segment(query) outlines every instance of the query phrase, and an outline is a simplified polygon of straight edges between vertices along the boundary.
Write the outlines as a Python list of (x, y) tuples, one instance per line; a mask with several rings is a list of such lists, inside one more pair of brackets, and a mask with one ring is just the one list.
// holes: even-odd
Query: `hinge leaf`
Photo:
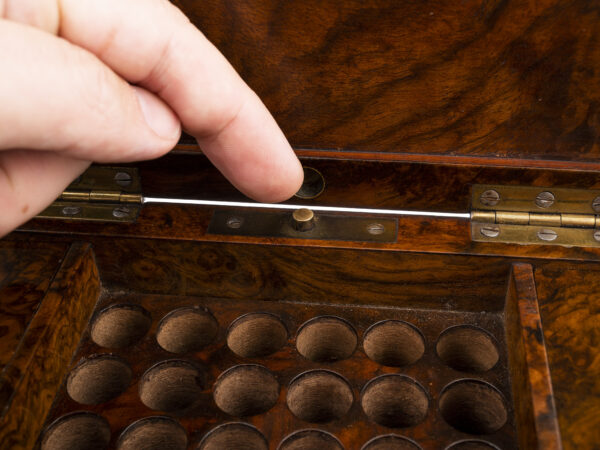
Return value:
[(471, 239), (477, 242), (492, 242), (522, 244), (560, 245), (570, 247), (600, 247), (600, 215), (600, 190), (489, 185), (475, 185), (472, 190), (471, 207)]

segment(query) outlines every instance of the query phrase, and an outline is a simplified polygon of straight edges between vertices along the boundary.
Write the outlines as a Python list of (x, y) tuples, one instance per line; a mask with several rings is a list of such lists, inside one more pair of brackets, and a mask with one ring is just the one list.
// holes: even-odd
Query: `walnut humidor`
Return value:
[[(174, 151), (159, 160), (114, 167), (96, 167), (73, 184), (49, 210), (0, 241), (0, 448), (339, 449), (594, 449), (600, 440), (600, 369), (597, 364), (600, 273), (600, 182), (598, 152), (599, 61), (598, 3), (594, 1), (420, 2), (390, 1), (240, 2), (175, 0), (266, 102), (308, 170), (303, 193), (285, 203), (299, 208), (253, 208), (209, 163), (191, 138), (184, 135)], [(224, 205), (145, 202), (144, 198), (211, 200)], [(392, 214), (390, 210), (431, 214)]]

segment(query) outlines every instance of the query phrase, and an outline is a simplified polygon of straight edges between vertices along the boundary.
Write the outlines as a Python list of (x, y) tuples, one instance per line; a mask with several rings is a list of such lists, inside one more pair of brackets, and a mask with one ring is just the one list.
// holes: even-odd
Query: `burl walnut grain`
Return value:
[(229, 60), (265, 102), (295, 147), (431, 155), (451, 155), (594, 162), (600, 153), (600, 80), (596, 69), (600, 60), (600, 38), (599, 4), (597, 0), (485, 1), (457, 2), (453, 0), (422, 2), (390, 0), (364, 1), (313, 0), (298, 2), (263, 1), (173, 0)]

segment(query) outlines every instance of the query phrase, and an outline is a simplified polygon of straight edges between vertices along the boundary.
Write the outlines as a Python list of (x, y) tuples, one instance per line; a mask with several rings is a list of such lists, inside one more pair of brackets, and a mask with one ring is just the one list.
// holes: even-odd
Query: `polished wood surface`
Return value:
[(318, 302), (320, 298), (331, 304), (368, 304), (393, 307), (448, 308), (477, 312), (483, 305), (488, 311), (500, 311), (503, 307), (506, 281), (510, 268), (510, 262), (499, 258), (486, 258), (484, 265), (478, 257), (421, 254), (417, 259), (414, 255), (394, 252), (375, 252), (279, 246), (268, 246), (136, 240), (137, 239), (93, 239), (97, 261), (104, 281), (117, 289), (160, 294), (207, 295), (241, 299), (250, 298), (269, 300), (292, 298), (305, 302)]
[(600, 37), (599, 4), (598, 0), (484, 1), (455, 1), (419, 2), (387, 0), (364, 2), (358, 0), (285, 2), (265, 0), (259, 2), (207, 0), (173, 0), (216, 45), (269, 107), (294, 147), (324, 149), (457, 156), (483, 156), (500, 159), (548, 160), (596, 162), (598, 155), (600, 80), (595, 69), (600, 62)]

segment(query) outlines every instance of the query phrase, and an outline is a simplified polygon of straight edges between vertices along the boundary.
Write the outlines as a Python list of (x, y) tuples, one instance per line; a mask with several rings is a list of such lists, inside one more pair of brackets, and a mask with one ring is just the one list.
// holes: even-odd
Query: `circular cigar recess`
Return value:
[(288, 337), (287, 329), (278, 317), (269, 313), (251, 313), (240, 317), (231, 324), (228, 332), (227, 341), (228, 346), (236, 355), (246, 358), (265, 357), (279, 350), (286, 344)]
[(198, 449), (203, 450), (268, 450), (268, 445), (267, 441), (260, 431), (251, 425), (244, 423), (229, 423), (220, 426), (214, 429), (207, 434), (200, 443)]
[(340, 375), (334, 372), (326, 370), (312, 370), (299, 375), (291, 381), (287, 395), (287, 405), (291, 412), (300, 419), (312, 423), (324, 423), (339, 419), (347, 413), (352, 405), (354, 399), (352, 391), (347, 381)]
[(164, 317), (159, 325), (156, 337), (158, 344), (164, 349), (172, 353), (180, 354), (189, 352), (198, 351), (215, 340), (218, 330), (218, 323), (212, 314), (208, 311), (198, 308), (191, 307), (176, 310), (171, 312)]
[(125, 391), (128, 387), (132, 378), (132, 372), (128, 364), (116, 356), (110, 355), (97, 355), (81, 361), (69, 375), (67, 382), (67, 392), (72, 399), (79, 403), (87, 405), (93, 405), (102, 403), (110, 400), (116, 397)]
[(478, 440), (464, 440), (466, 441), (461, 441), (453, 444), (449, 446), (446, 450), (499, 450), (496, 446), (487, 442)]
[(301, 430), (293, 433), (284, 439), (279, 446), (277, 450), (312, 450), (316, 449), (323, 450), (344, 450), (343, 446), (336, 437), (329, 433), (321, 430), (313, 429), (308, 429), (306, 430)]
[(217, 379), (213, 392), (215, 402), (222, 411), (233, 416), (239, 417), (252, 416), (266, 412), (274, 406), (279, 396), (279, 383), (273, 374), (263, 366), (255, 365), (239, 365), (231, 368), (226, 371)]
[(357, 336), (355, 330), (349, 323), (342, 319), (334, 316), (321, 316), (312, 319), (304, 323), (299, 329), (296, 340), (296, 345), (299, 353), (309, 360), (316, 362), (327, 362), (341, 360), (349, 358), (355, 350), (357, 345)]
[(421, 447), (412, 441), (406, 438), (392, 434), (379, 436), (369, 441), (363, 446), (361, 450), (421, 450)]
[(140, 306), (131, 304), (121, 304), (110, 306), (101, 311), (92, 323), (91, 332), (91, 338), (97, 345), (108, 348), (123, 348), (132, 345), (141, 339), (148, 331), (151, 325), (151, 317), (148, 311)]
[(366, 331), (363, 343), (363, 347), (368, 357), (381, 365), (398, 367), (412, 364), (421, 358), (425, 349), (425, 345), (424, 340), (420, 332), (413, 326), (403, 321), (391, 320), (386, 320), (375, 324)]
[(44, 434), (41, 444), (41, 450), (61, 450), (65, 449), (74, 450), (103, 450), (107, 448), (109, 444), (111, 435), (110, 428), (107, 420), (96, 414), (89, 412), (75, 412), (64, 416), (53, 422)]
[(139, 395), (142, 402), (151, 409), (161, 411), (173, 411), (182, 410), (192, 405), (198, 398), (204, 386), (204, 375), (196, 366), (189, 362), (178, 360), (170, 360), (158, 363), (146, 371), (141, 378), (139, 386)]
[(117, 450), (136, 450), (140, 449), (149, 450), (185, 450), (187, 447), (187, 434), (185, 430), (178, 422), (171, 418), (162, 416), (149, 417), (138, 420), (127, 427), (120, 436), (117, 446)]
[(478, 380), (461, 380), (448, 385), (442, 392), (439, 402), (440, 412), (448, 424), (461, 431), (472, 434), (488, 434), (493, 433), (500, 429), (507, 421), (507, 411), (503, 397), (493, 386)]
[(436, 350), (441, 360), (447, 365), (459, 371), (484, 372), (495, 366), (499, 358), (499, 354), (494, 340), (491, 335), (482, 329), (471, 326), (455, 326), (444, 331), (439, 338), (436, 346)]
[(321, 195), (325, 188), (325, 181), (323, 175), (316, 169), (309, 167), (303, 167), (304, 175), (303, 183), (298, 191), (295, 195), (296, 197), (304, 199), (313, 199)]
[(407, 427), (416, 425), (423, 421), (427, 413), (429, 402), (426, 392), (415, 380), (407, 376), (396, 374), (389, 374), (380, 376), (369, 381), (363, 390), (362, 399), (362, 407), (368, 418), (377, 424), (392, 428)]

